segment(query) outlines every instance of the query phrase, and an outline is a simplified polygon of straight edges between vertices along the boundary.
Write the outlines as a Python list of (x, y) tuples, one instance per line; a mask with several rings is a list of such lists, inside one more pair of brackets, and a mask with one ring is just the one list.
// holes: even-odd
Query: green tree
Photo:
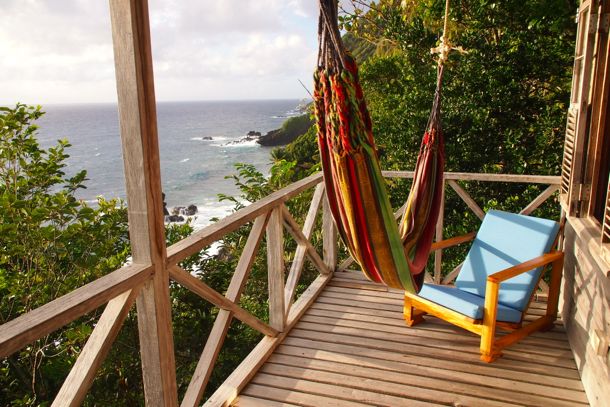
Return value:
[[(68, 156), (65, 151), (70, 145), (63, 139), (47, 150), (41, 148), (35, 137), (37, 127), (32, 123), (43, 114), (40, 109), (19, 104), (14, 108), (0, 108), (0, 263), (0, 323), (4, 323), (120, 267), (127, 259), (129, 252), (125, 206), (119, 201), (99, 198), (95, 209), (75, 197), (76, 190), (85, 187), (86, 171), (81, 171), (69, 178), (64, 172)], [(35, 404), (45, 400), (57, 390), (91, 330), (90, 322), (96, 319), (98, 313), (92, 313), (60, 331), (49, 335), (0, 362), (0, 404)]]

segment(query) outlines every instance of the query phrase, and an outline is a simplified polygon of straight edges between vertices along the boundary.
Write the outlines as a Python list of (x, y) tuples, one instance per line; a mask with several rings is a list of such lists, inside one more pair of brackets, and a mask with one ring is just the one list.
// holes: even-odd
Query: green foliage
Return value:
[[(47, 150), (40, 147), (35, 136), (37, 127), (32, 123), (43, 114), (40, 109), (19, 104), (14, 108), (0, 108), (0, 257), (0, 323), (4, 323), (120, 267), (127, 259), (129, 252), (125, 206), (120, 201), (99, 198), (95, 209), (75, 197), (76, 190), (85, 187), (86, 171), (81, 171), (68, 178), (63, 171), (66, 165), (68, 142), (63, 140)], [(71, 324), (63, 330), (49, 335), (21, 351), (0, 362), (0, 404), (36, 404), (48, 399), (62, 382), (91, 331), (90, 321), (97, 317), (96, 312)]]

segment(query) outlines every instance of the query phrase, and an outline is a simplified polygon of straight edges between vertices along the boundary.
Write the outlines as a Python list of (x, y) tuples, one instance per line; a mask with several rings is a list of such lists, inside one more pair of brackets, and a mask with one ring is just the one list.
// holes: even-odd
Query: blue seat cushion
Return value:
[[(453, 286), (428, 284), (424, 284), (418, 295), (419, 296), (471, 318), (477, 320), (483, 319), (484, 313), (484, 298), (478, 296), (462, 290)], [(516, 323), (521, 322), (522, 312), (504, 305), (498, 303), (497, 314), (497, 320), (502, 321)]]
[[(542, 255), (550, 251), (559, 230), (559, 223), (550, 220), (500, 211), (491, 210), (486, 215), (462, 267), (459, 275), (455, 282), (455, 286), (461, 290), (483, 298), (485, 294), (487, 276)], [(498, 303), (514, 309), (524, 311), (539, 280), (541, 268), (521, 274), (501, 283)]]

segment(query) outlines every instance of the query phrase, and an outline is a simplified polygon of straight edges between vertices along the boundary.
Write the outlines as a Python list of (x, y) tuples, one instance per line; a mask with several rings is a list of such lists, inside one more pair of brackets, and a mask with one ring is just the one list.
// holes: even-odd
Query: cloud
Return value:
[[(316, 23), (317, 4), (311, 0), (227, 0), (208, 2), (193, 0), (149, 0), (157, 96), (159, 100), (200, 99), (236, 99), (256, 97), (302, 97), (304, 92), (296, 80), (310, 77), (315, 59)], [(115, 101), (113, 54), (109, 15), (106, 2), (85, 0), (1, 0), (0, 5), (0, 76), (0, 103), (13, 103), (19, 100), (31, 103), (46, 102)]]

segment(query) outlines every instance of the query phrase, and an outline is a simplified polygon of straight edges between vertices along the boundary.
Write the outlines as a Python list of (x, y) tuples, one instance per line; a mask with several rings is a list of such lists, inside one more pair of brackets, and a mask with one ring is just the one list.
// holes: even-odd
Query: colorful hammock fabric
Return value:
[(373, 281), (416, 293), (421, 287), (442, 199), (444, 156), (444, 146), (440, 122), (440, 90), (443, 68), (439, 66), (438, 79), (432, 111), (421, 145), (412, 185), (400, 227), (396, 223), (380, 167), (379, 159), (372, 132), (372, 124), (359, 81), (356, 63), (343, 46), (337, 23), (337, 0), (320, 0), (319, 47), (318, 68), (314, 75), (315, 84), (314, 101), (320, 153), (329, 205), (340, 234), (351, 255), (360, 265), (366, 277)]

